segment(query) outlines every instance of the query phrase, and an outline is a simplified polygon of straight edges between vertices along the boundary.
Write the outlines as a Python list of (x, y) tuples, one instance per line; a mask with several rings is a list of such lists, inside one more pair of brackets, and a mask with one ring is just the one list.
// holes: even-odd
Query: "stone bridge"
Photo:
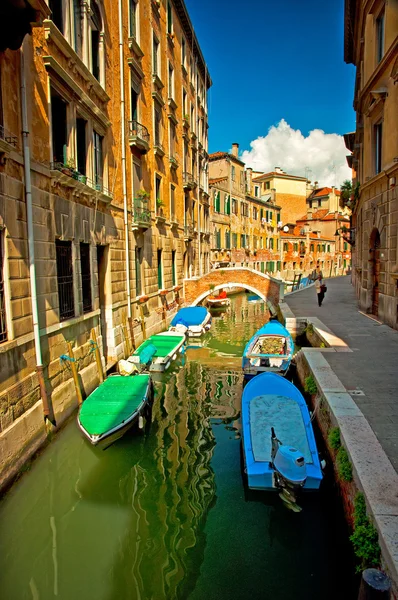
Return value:
[(266, 303), (271, 313), (275, 315), (278, 311), (279, 302), (283, 297), (283, 282), (268, 275), (252, 269), (241, 267), (216, 269), (200, 277), (196, 277), (184, 280), (184, 296), (186, 305), (196, 305), (203, 301), (207, 296), (218, 291), (218, 290), (238, 287), (244, 288), (261, 297)]

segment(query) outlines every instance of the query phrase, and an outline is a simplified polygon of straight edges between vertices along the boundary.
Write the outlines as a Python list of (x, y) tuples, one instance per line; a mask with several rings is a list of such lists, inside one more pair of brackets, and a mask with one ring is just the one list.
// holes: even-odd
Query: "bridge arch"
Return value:
[(202, 276), (184, 280), (184, 296), (186, 304), (195, 306), (205, 299), (210, 294), (221, 289), (236, 287), (242, 287), (256, 294), (266, 302), (267, 306), (272, 314), (277, 314), (279, 302), (283, 295), (283, 282), (268, 275), (245, 267), (229, 267), (227, 268), (214, 270)]

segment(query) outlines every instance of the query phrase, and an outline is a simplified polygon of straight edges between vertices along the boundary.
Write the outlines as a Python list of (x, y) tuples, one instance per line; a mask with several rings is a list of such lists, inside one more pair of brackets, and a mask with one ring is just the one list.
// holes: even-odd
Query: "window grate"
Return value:
[(84, 313), (92, 311), (91, 277), (90, 258), (90, 245), (87, 243), (81, 243), (80, 246), (81, 275), (82, 279), (82, 289), (83, 311)]
[(5, 301), (4, 278), (4, 262), (3, 245), (4, 237), (3, 232), (0, 232), (0, 343), (7, 340), (7, 329), (6, 318)]
[(75, 313), (74, 308), (73, 276), (72, 259), (72, 247), (71, 242), (56, 240), (56, 250), (57, 276), (59, 303), (60, 319), (61, 321), (73, 317)]

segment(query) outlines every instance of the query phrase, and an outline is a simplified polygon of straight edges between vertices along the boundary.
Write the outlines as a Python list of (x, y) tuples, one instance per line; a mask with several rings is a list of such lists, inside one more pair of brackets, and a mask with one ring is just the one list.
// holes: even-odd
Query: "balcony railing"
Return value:
[(0, 126), (0, 139), (11, 145), (15, 147), (17, 147), (18, 137), (13, 134), (6, 129), (1, 125)]
[(80, 188), (83, 192), (89, 193), (99, 192), (111, 198), (113, 197), (113, 193), (108, 188), (103, 185), (103, 180), (101, 177), (97, 177), (93, 180), (82, 174), (71, 166), (60, 162), (55, 162), (50, 164), (50, 170), (57, 171), (64, 176), (61, 180), (61, 182), (70, 187), (79, 187), (79, 183), (90, 189)]
[(146, 154), (149, 149), (150, 135), (147, 128), (136, 120), (131, 120), (133, 121), (129, 121), (129, 142), (131, 146), (135, 146), (142, 154)]
[(135, 229), (139, 228), (146, 229), (150, 227), (151, 221), (151, 212), (148, 208), (144, 206), (140, 206), (139, 203), (134, 203), (132, 218), (132, 225)]

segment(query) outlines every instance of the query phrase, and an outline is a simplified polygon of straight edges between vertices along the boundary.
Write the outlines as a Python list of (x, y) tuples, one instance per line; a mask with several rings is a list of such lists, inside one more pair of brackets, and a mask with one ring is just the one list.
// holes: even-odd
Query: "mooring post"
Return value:
[(128, 321), (131, 338), (131, 341), (133, 352), (136, 348), (134, 331), (134, 325), (133, 318), (129, 316)]
[(70, 365), (74, 382), (78, 403), (80, 406), (83, 402), (83, 400), (80, 386), (78, 377), (78, 373), (73, 351), (72, 343), (67, 341), (68, 352), (70, 360)]
[(122, 315), (122, 321), (124, 334), (126, 345), (126, 350), (127, 356), (128, 358), (131, 354), (131, 350), (130, 341), (128, 333), (127, 321), (125, 312), (123, 312)]
[(145, 321), (143, 304), (140, 304), (139, 307), (141, 320), (141, 324), (143, 339), (144, 341), (146, 338), (146, 332)]
[(99, 379), (100, 383), (103, 383), (104, 379), (104, 377), (100, 352), (98, 346), (96, 334), (94, 327), (91, 331), (91, 337), (94, 343), (95, 347), (95, 356), (96, 360)]
[(390, 600), (391, 596), (391, 582), (387, 575), (379, 570), (372, 568), (370, 568), (363, 571), (361, 581), (358, 598), (358, 600)]

